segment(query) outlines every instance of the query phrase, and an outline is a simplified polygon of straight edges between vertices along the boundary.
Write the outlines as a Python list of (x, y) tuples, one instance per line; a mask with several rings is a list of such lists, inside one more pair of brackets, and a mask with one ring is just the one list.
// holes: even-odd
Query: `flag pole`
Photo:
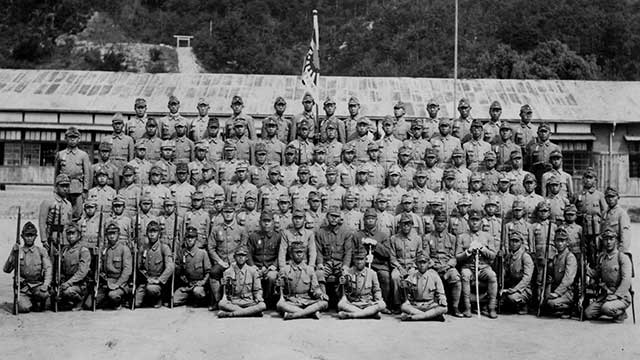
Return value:
[[(317, 82), (316, 89), (316, 98), (317, 100), (315, 104), (316, 116), (316, 125), (315, 123), (316, 131), (316, 142), (320, 142), (321, 138), (321, 133), (319, 113), (319, 102), (321, 101), (320, 97), (319, 78), (319, 70), (318, 72)], [(318, 69), (320, 69), (319, 64), (319, 35), (318, 16), (318, 12), (315, 8), (313, 11), (313, 16), (314, 38), (316, 46), (316, 50), (314, 54), (317, 58)]]
[(454, 68), (453, 91), (453, 105), (452, 118), (455, 118), (456, 110), (457, 89), (458, 65), (458, 0), (455, 0), (455, 20), (454, 43)]

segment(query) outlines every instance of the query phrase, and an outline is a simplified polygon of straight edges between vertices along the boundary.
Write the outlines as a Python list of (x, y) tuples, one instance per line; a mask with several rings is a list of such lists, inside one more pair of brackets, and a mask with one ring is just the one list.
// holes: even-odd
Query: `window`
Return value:
[(21, 143), (4, 143), (4, 153), (3, 166), (20, 166), (21, 160)]
[(593, 166), (593, 161), (591, 155), (592, 145), (592, 141), (563, 141), (557, 143), (561, 148), (563, 156), (563, 170), (573, 175), (581, 175), (589, 166)]
[(23, 143), (22, 162), (22, 166), (40, 166), (40, 150), (41, 148), (40, 144), (34, 143)]
[(640, 178), (640, 141), (628, 141), (627, 143), (629, 151), (629, 177), (636, 178)]

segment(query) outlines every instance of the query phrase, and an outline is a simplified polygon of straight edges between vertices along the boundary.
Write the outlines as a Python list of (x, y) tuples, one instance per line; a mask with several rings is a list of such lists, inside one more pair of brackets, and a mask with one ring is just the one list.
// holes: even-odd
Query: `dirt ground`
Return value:
[[(319, 320), (304, 320), (285, 322), (272, 312), (267, 312), (262, 319), (220, 319), (205, 309), (179, 308), (171, 310), (166, 308), (111, 311), (60, 313), (45, 312), (14, 316), (10, 313), (12, 298), (12, 275), (1, 273), (0, 278), (0, 359), (111, 359), (115, 358), (142, 359), (345, 359), (349, 358), (384, 359), (468, 359), (473, 358), (496, 359), (640, 359), (640, 325), (632, 325), (631, 316), (622, 324), (539, 318), (532, 316), (500, 316), (496, 321), (486, 318), (459, 319), (448, 317), (445, 323), (402, 323), (392, 316), (385, 316), (380, 320), (340, 321), (335, 318), (335, 313), (326, 314)], [(0, 260), (3, 264), (15, 239), (16, 219), (0, 218)], [(640, 254), (640, 246), (636, 240), (633, 246), (634, 254)], [(7, 203), (0, 193), (0, 207), (8, 207)], [(640, 234), (640, 224), (633, 224), (634, 234)], [(640, 282), (636, 277), (633, 288), (640, 289)], [(634, 266), (640, 270), (639, 255)]]

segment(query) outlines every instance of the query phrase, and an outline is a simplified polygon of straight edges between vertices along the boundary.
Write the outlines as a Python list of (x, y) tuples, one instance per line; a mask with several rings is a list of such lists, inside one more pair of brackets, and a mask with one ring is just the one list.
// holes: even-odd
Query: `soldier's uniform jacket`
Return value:
[(452, 234), (456, 236), (469, 231), (468, 218), (468, 214), (463, 215), (465, 216), (460, 216), (460, 213), (455, 216), (451, 216), (449, 220), (449, 230)]
[(397, 138), (401, 140), (403, 140), (407, 138), (407, 133), (410, 131), (413, 121), (412, 119), (408, 119), (404, 116), (400, 116), (402, 117), (397, 117), (394, 119), (395, 127), (393, 131), (393, 135)]
[(391, 267), (398, 269), (403, 268), (406, 270), (416, 267), (415, 261), (418, 255), (423, 254), (423, 245), (422, 240), (419, 235), (412, 231), (406, 236), (400, 233), (393, 235), (390, 240), (391, 258)]
[(69, 194), (78, 194), (84, 191), (88, 191), (92, 184), (91, 163), (87, 153), (77, 148), (73, 149), (68, 148), (58, 152), (55, 159), (56, 167), (55, 175), (62, 174), (68, 175), (71, 181), (70, 180)]
[(362, 212), (363, 212), (368, 208), (373, 206), (375, 198), (379, 191), (371, 185), (367, 184), (359, 184), (354, 186), (349, 190), (354, 190), (357, 194), (358, 198), (356, 207)]
[(196, 210), (192, 209), (186, 212), (184, 218), (184, 230), (190, 225), (196, 227), (197, 231), (196, 247), (201, 248), (206, 247), (209, 234), (210, 226), (210, 217), (208, 212), (202, 208)]
[(361, 137), (356, 137), (348, 142), (347, 144), (351, 146), (355, 149), (355, 158), (354, 162), (363, 163), (369, 160), (369, 157), (367, 152), (368, 144), (372, 142), (368, 132), (365, 136)]
[[(278, 140), (283, 143), (288, 143), (288, 137), (290, 132), (291, 124), (290, 120), (281, 116), (275, 113), (270, 116), (276, 121), (277, 125), (277, 133), (276, 135)], [(263, 139), (266, 140), (266, 131), (263, 130), (261, 134)]]
[(215, 170), (216, 174), (215, 178), (218, 179), (219, 184), (224, 187), (230, 185), (234, 180), (237, 166), (239, 165), (239, 161), (234, 158), (220, 161), (215, 163)]
[(259, 188), (259, 196), (258, 198), (259, 202), (257, 206), (258, 210), (265, 211), (269, 210), (274, 211), (278, 210), (278, 205), (279, 199), (281, 195), (289, 195), (288, 189), (284, 186), (278, 183), (274, 185), (270, 183), (266, 185)]
[(451, 268), (455, 268), (457, 264), (456, 255), (458, 252), (458, 241), (456, 236), (450, 233), (445, 230), (444, 232), (438, 233), (434, 231), (425, 235), (423, 238), (423, 247), (429, 258), (434, 261), (434, 268), (438, 273), (442, 274)]
[(179, 215), (183, 216), (191, 207), (191, 196), (196, 190), (194, 186), (186, 181), (182, 183), (177, 183), (170, 186), (169, 189), (171, 191), (172, 197), (174, 197), (176, 201), (176, 208)]
[(341, 157), (343, 145), (344, 144), (335, 139), (334, 140), (325, 144), (327, 153), (326, 154), (326, 163), (330, 165), (335, 165), (341, 162)]
[(210, 273), (211, 267), (211, 263), (206, 250), (194, 246), (193, 248), (181, 250), (181, 256), (176, 261), (176, 269), (180, 268), (179, 273), (187, 278), (189, 284), (203, 280)]
[(223, 153), (224, 143), (220, 138), (216, 137), (209, 137), (203, 141), (208, 145), (207, 155), (207, 159), (211, 162), (215, 162), (222, 161), (223, 157)]
[(299, 241), (305, 245), (307, 249), (306, 260), (307, 264), (316, 264), (317, 254), (315, 235), (312, 231), (304, 228), (299, 229), (291, 228), (282, 230), (282, 237), (278, 254), (278, 266), (282, 269), (287, 263), (289, 252), (289, 245), (294, 242)]
[(285, 293), (285, 299), (288, 300), (297, 298), (302, 299), (309, 300), (313, 299), (312, 295), (314, 291), (320, 288), (319, 282), (313, 267), (309, 266), (303, 261), (299, 264), (292, 263), (287, 264), (280, 268), (279, 277), (285, 281), (285, 286), (287, 290)]
[[(81, 239), (79, 242), (81, 246), (91, 249), (95, 249), (97, 247), (98, 233), (103, 230), (99, 228), (99, 219), (100, 215), (98, 210), (90, 219), (85, 215), (77, 222), (80, 227)], [(104, 211), (103, 218), (103, 228), (108, 217), (108, 213)], [(102, 240), (101, 248), (105, 247), (104, 237), (103, 235)]]
[(61, 278), (63, 282), (68, 282), (71, 284), (83, 284), (87, 275), (89, 272), (91, 264), (91, 255), (88, 249), (78, 242), (72, 246), (68, 246), (63, 249), (61, 261)]
[(256, 164), (249, 167), (249, 173), (248, 177), (251, 183), (258, 188), (260, 188), (270, 183), (269, 182), (268, 175), (269, 165), (265, 163), (266, 164)]
[(395, 228), (397, 229), (401, 228), (399, 223), (401, 219), (402, 214), (407, 213), (405, 214), (409, 214), (412, 217), (413, 221), (412, 230), (416, 232), (418, 235), (422, 235), (425, 233), (424, 228), (424, 226), (422, 220), (420, 216), (413, 212), (403, 212), (405, 211), (398, 213), (395, 217), (394, 222), (395, 220)]
[[(38, 219), (39, 231), (42, 242), (46, 247), (50, 236), (53, 236), (52, 232), (53, 230), (52, 226), (58, 223), (58, 212), (60, 215), (61, 226), (65, 226), (72, 222), (72, 206), (68, 200), (59, 196), (58, 194), (54, 193), (52, 198), (43, 201), (40, 206)], [(62, 230), (58, 235), (58, 239), (62, 239), (62, 244), (64, 244), (66, 237), (63, 235)]]
[(505, 228), (506, 232), (505, 237), (505, 242), (501, 247), (508, 253), (509, 251), (508, 240), (511, 234), (517, 232), (523, 235), (525, 240), (521, 247), (531, 252), (530, 245), (528, 241), (530, 239), (533, 237), (533, 230), (532, 232), (533, 224), (529, 223), (524, 217), (520, 219), (513, 219), (507, 223)]
[(571, 175), (561, 169), (558, 170), (554, 169), (544, 173), (542, 176), (542, 196), (550, 195), (547, 190), (547, 185), (551, 177), (554, 176), (560, 181), (560, 190), (559, 195), (566, 198), (570, 198), (573, 194), (573, 186), (572, 179)]
[(162, 284), (166, 284), (174, 270), (174, 266), (173, 255), (168, 245), (162, 244), (158, 241), (148, 248), (140, 252), (139, 253), (139, 271), (145, 275), (147, 281), (151, 278), (157, 278)]
[(252, 266), (255, 266), (259, 268), (272, 266), (277, 266), (277, 259), (282, 237), (282, 233), (275, 231), (268, 232), (260, 230), (249, 235), (247, 244), (249, 255), (247, 259), (247, 263)]
[(418, 168), (420, 166), (424, 166), (425, 162), (424, 157), (425, 159), (425, 154), (427, 149), (431, 149), (432, 146), (428, 139), (417, 138), (413, 138), (408, 140), (405, 140), (404, 144), (408, 144), (412, 150), (411, 155), (411, 159), (410, 163), (414, 168)]
[(256, 186), (246, 180), (242, 182), (237, 182), (229, 186), (227, 194), (227, 200), (233, 204), (239, 211), (244, 205), (245, 197), (248, 192), (251, 191), (257, 194), (258, 190)]
[(297, 150), (296, 158), (296, 162), (299, 164), (304, 164), (302, 163), (310, 164), (313, 160), (314, 143), (308, 138), (304, 140), (300, 138), (296, 138), (296, 139), (290, 142), (289, 145)]
[(525, 194), (525, 189), (523, 183), (525, 176), (530, 173), (521, 169), (514, 169), (506, 174), (509, 178), (511, 182), (510, 191), (511, 193), (517, 196)]
[(507, 141), (502, 140), (498, 145), (493, 145), (493, 150), (496, 154), (497, 166), (508, 164), (510, 163), (510, 156), (513, 151), (517, 151), (521, 153), (521, 148), (510, 139), (505, 140)]
[(125, 288), (132, 273), (132, 256), (129, 248), (123, 243), (117, 242), (112, 246), (108, 246), (103, 250), (102, 261), (102, 271), (105, 275), (109, 284), (114, 284), (119, 287)]
[(481, 231), (475, 233), (471, 232), (460, 235), (458, 238), (459, 243), (458, 252), (456, 259), (459, 265), (463, 268), (465, 268), (475, 272), (475, 256), (473, 255), (467, 256), (466, 251), (474, 241), (478, 241), (485, 246), (480, 252), (479, 261), (479, 270), (489, 267), (491, 267), (499, 249), (499, 239), (492, 238), (488, 233)]
[(380, 211), (376, 209), (377, 217), (377, 230), (382, 234), (388, 238), (395, 233), (395, 217), (388, 210)]
[(487, 194), (494, 193), (498, 191), (498, 182), (501, 175), (495, 168), (494, 169), (488, 170), (483, 173), (483, 182), (482, 191)]
[[(557, 227), (556, 223), (552, 222), (548, 219), (543, 221), (539, 221), (533, 224), (532, 225), (533, 235), (529, 246), (530, 252), (535, 253), (535, 259), (544, 259), (544, 254), (547, 238), (548, 233), (549, 235), (549, 226), (551, 226), (550, 236), (552, 236), (548, 240), (550, 244), (549, 248), (549, 252), (547, 258), (552, 259), (555, 254), (555, 234)], [(535, 249), (535, 252), (532, 250)]]
[(107, 185), (103, 187), (97, 186), (89, 189), (88, 194), (88, 199), (95, 201), (97, 205), (97, 209), (102, 208), (104, 212), (108, 213), (111, 211), (112, 201), (117, 195), (115, 190)]
[(317, 211), (313, 211), (310, 209), (305, 212), (305, 227), (314, 231), (318, 231), (326, 222), (326, 213), (322, 212), (320, 207)]
[(356, 208), (350, 210), (344, 209), (342, 213), (343, 225), (345, 229), (349, 229), (352, 231), (356, 231), (361, 228), (363, 220), (363, 213)]
[(576, 256), (581, 253), (581, 240), (583, 236), (583, 228), (575, 223), (570, 223), (572, 224), (565, 223), (563, 226), (566, 230), (568, 234), (567, 246), (572, 253)]
[(502, 236), (502, 219), (494, 215), (492, 216), (488, 216), (482, 219), (482, 231), (486, 233), (496, 244), (498, 250), (507, 245), (501, 243)]
[(236, 216), (236, 221), (243, 226), (244, 226), (248, 234), (252, 234), (260, 229), (259, 221), (261, 213), (255, 210), (250, 211), (246, 208), (238, 212)]
[(403, 146), (403, 142), (394, 136), (392, 135), (390, 136), (386, 136), (381, 139), (377, 142), (380, 147), (380, 151), (379, 162), (384, 165), (389, 166), (397, 163), (399, 150)]
[(91, 165), (91, 174), (94, 174), (94, 179), (91, 186), (96, 186), (97, 182), (95, 181), (95, 177), (96, 171), (100, 168), (107, 172), (107, 185), (108, 185), (115, 189), (119, 188), (120, 180), (119, 178), (120, 176), (119, 170), (113, 161), (110, 159), (105, 162), (100, 161), (97, 163)]
[(351, 264), (353, 249), (353, 233), (339, 225), (333, 228), (327, 225), (320, 228), (316, 233), (315, 238), (317, 253), (316, 265), (319, 266), (328, 263), (339, 263), (348, 268)]
[(288, 212), (282, 213), (283, 212), (279, 212), (273, 215), (274, 221), (274, 228), (280, 231), (287, 229), (288, 229), (293, 226), (292, 225), (292, 212)]
[[(41, 285), (47, 287), (51, 284), (52, 278), (52, 265), (46, 250), (41, 247), (34, 245), (28, 248), (21, 245), (19, 250), (20, 272), (20, 278), (21, 290), (26, 286), (30, 288)], [(15, 268), (15, 256), (9, 256), (3, 268), (4, 273), (11, 273)]]
[(289, 192), (291, 197), (292, 206), (294, 209), (298, 208), (306, 210), (309, 208), (308, 199), (308, 194), (313, 191), (316, 191), (316, 188), (308, 183), (302, 184), (296, 182), (289, 188)]
[(338, 175), (337, 183), (345, 185), (345, 182), (348, 182), (348, 186), (351, 186), (355, 184), (356, 173), (357, 169), (355, 162), (349, 163), (341, 162), (336, 166), (336, 170)]
[(298, 167), (299, 166), (294, 163), (287, 165), (286, 164), (281, 167), (281, 181), (282, 185), (286, 188), (289, 188), (294, 182), (297, 178)]
[(323, 208), (326, 209), (333, 206), (337, 206), (338, 208), (342, 207), (343, 200), (346, 194), (346, 189), (336, 184), (332, 185), (327, 185), (320, 189), (320, 193), (323, 204)]
[(594, 187), (587, 189), (583, 189), (581, 193), (578, 194), (576, 205), (578, 208), (578, 213), (582, 216), (585, 236), (586, 235), (592, 236), (600, 233), (600, 222), (604, 214), (608, 208), (604, 195), (601, 191), (598, 190)]
[[(344, 139), (342, 142), (346, 143), (358, 138), (357, 125), (361, 118), (364, 117), (357, 115), (354, 117), (350, 116), (337, 124), (344, 123)], [(369, 122), (369, 130), (366, 137), (369, 141), (373, 141), (373, 136), (372, 132), (376, 132), (371, 122), (368, 118), (365, 117), (363, 118)], [(338, 137), (340, 137), (340, 125), (338, 128)], [(338, 120), (335, 115), (331, 117)]]
[(481, 213), (484, 209), (484, 206), (487, 200), (488, 200), (488, 196), (481, 192), (482, 191), (478, 191), (476, 192), (470, 192), (469, 194), (471, 197), (472, 203), (470, 207), (470, 210), (474, 210), (481, 211)]
[(215, 182), (217, 181), (213, 179), (208, 182), (200, 184), (197, 189), (197, 190), (202, 192), (204, 196), (203, 207), (206, 210), (211, 214), (213, 213), (214, 209), (214, 201), (216, 197), (220, 197), (225, 198), (225, 194), (224, 189)]
[(160, 160), (161, 156), (161, 148), (162, 140), (157, 136), (149, 137), (145, 135), (140, 138), (136, 141), (141, 144), (146, 144), (146, 153), (145, 158), (152, 163)]
[(453, 187), (456, 191), (462, 194), (465, 194), (469, 192), (469, 182), (472, 172), (465, 166), (463, 165), (459, 167), (454, 167), (452, 168), (455, 173), (455, 177)]
[(573, 285), (577, 271), (577, 261), (575, 257), (567, 247), (562, 253), (558, 253), (554, 258), (552, 264), (552, 268), (548, 278), (551, 291), (561, 296), (565, 296), (571, 300), (573, 297)]
[(133, 183), (129, 185), (118, 190), (118, 194), (125, 198), (125, 205), (124, 214), (129, 217), (134, 217), (137, 212), (137, 206), (140, 198), (142, 194), (142, 187), (137, 184)]
[[(176, 246), (181, 246), (184, 237), (182, 229), (184, 228), (183, 223), (184, 223), (184, 219), (176, 214), (175, 210), (172, 214), (162, 214), (158, 219), (161, 228), (160, 237), (159, 241), (171, 247), (173, 242), (174, 234), (174, 225), (177, 231), (176, 238)], [(176, 224), (176, 215), (177, 217), (177, 227)]]
[(233, 263), (233, 255), (238, 247), (246, 245), (247, 239), (247, 235), (245, 229), (234, 220), (230, 223), (224, 222), (218, 226), (212, 227), (207, 244), (207, 248), (210, 258), (217, 263), (223, 261), (229, 264)]
[(379, 190), (385, 187), (386, 177), (386, 170), (380, 162), (376, 161), (367, 161), (366, 163), (369, 169), (369, 184)]
[(490, 121), (483, 125), (484, 140), (488, 142), (492, 145), (494, 145), (500, 142), (500, 137), (499, 130), (502, 124), (499, 120), (495, 123), (490, 120)]
[(158, 120), (158, 128), (161, 133), (160, 133), (163, 140), (173, 139), (177, 137), (176, 136), (175, 124), (183, 120), (187, 125), (190, 122), (179, 113), (170, 113), (163, 117)]
[(153, 165), (160, 167), (162, 171), (162, 178), (161, 183), (166, 186), (170, 186), (176, 182), (176, 165), (172, 162), (164, 159), (160, 159)]
[(549, 194), (546, 199), (550, 205), (550, 213), (553, 218), (557, 221), (564, 221), (564, 211), (566, 207), (570, 205), (569, 200), (565, 197), (560, 194), (553, 195)]
[(233, 280), (233, 290), (231, 294), (226, 294), (231, 302), (244, 304), (258, 303), (263, 301), (261, 282), (256, 269), (254, 267), (246, 265), (241, 268), (239, 268), (237, 264), (232, 264), (229, 268), (224, 271), (223, 278), (226, 279), (228, 278)]
[[(376, 271), (384, 271), (389, 272), (391, 269), (391, 251), (389, 237), (390, 236), (380, 231), (380, 217), (378, 217), (378, 223), (376, 227), (370, 230), (364, 229), (355, 233), (353, 237), (353, 252), (363, 251), (367, 251), (367, 248), (363, 245), (362, 240), (365, 238), (370, 238), (376, 240), (377, 244), (372, 248), (373, 260), (371, 266), (372, 269)], [(379, 212), (377, 216), (381, 216)]]
[(180, 137), (175, 137), (175, 142), (174, 162), (190, 162), (194, 158), (194, 154), (195, 146), (193, 142), (185, 136)]
[(359, 303), (364, 304), (381, 301), (382, 299), (382, 294), (381, 289), (376, 272), (373, 270), (366, 267), (359, 271), (354, 265), (347, 271), (346, 275), (348, 275), (349, 282), (346, 286), (351, 291), (347, 293), (347, 298), (350, 302), (358, 304)]
[(314, 111), (306, 112), (303, 111), (302, 113), (295, 115), (291, 122), (291, 127), (289, 137), (290, 142), (297, 137), (298, 127), (303, 120), (306, 120), (309, 128), (308, 138), (313, 139), (316, 133), (316, 123)]
[(102, 221), (106, 223), (110, 221), (115, 222), (118, 226), (119, 230), (119, 234), (118, 241), (124, 244), (129, 244), (129, 242), (134, 233), (135, 221), (135, 215), (131, 219), (123, 213), (117, 217), (115, 214), (111, 214), (110, 218)]
[(439, 167), (435, 166), (430, 168), (428, 167), (425, 169), (427, 173), (427, 181), (426, 186), (431, 190), (436, 193), (442, 189), (442, 185), (443, 169)]
[(250, 164), (254, 163), (253, 162), (253, 145), (254, 145), (253, 141), (249, 139), (249, 138), (246, 134), (239, 138), (237, 137), (230, 138), (230, 142), (236, 145), (237, 153), (236, 157), (238, 160), (245, 161)]
[(142, 118), (135, 116), (125, 121), (125, 127), (124, 132), (128, 135), (135, 141), (137, 141), (143, 137), (146, 133), (146, 126), (147, 118), (146, 113)]
[(514, 139), (515, 143), (522, 147), (525, 147), (537, 138), (537, 127), (531, 123), (525, 124), (524, 122), (520, 121), (519, 125), (514, 128)]
[(505, 259), (505, 270), (504, 287), (513, 289), (520, 293), (531, 293), (531, 281), (533, 277), (534, 265), (532, 258), (522, 245), (519, 250), (506, 256)]
[(437, 272), (433, 269), (429, 269), (422, 275), (418, 270), (408, 275), (407, 281), (410, 285), (413, 298), (411, 304), (420, 303), (435, 304), (446, 307), (447, 305), (446, 295), (443, 284)]
[(152, 200), (152, 207), (150, 211), (153, 215), (159, 216), (163, 210), (163, 206), (164, 200), (171, 198), (171, 192), (167, 186), (160, 184), (154, 185), (150, 184), (142, 187), (142, 195), (149, 196)]
[(435, 198), (435, 193), (427, 187), (420, 187), (416, 185), (407, 194), (411, 195), (414, 201), (414, 212), (419, 215), (422, 215), (429, 202)]
[(439, 161), (436, 166), (443, 168), (449, 167), (451, 162), (451, 157), (454, 150), (461, 147), (461, 143), (459, 139), (451, 135), (443, 136), (440, 134), (436, 134), (438, 135), (433, 136), (430, 141), (433, 147), (437, 152)]
[(500, 212), (505, 219), (512, 219), (512, 210), (513, 204), (517, 197), (511, 193), (498, 191), (495, 196), (498, 201), (498, 205), (500, 210)]
[[(146, 213), (140, 211), (139, 216), (139, 222), (137, 243), (139, 247), (145, 247), (148, 245), (147, 230), (148, 225), (151, 221), (160, 222), (158, 217), (151, 214), (150, 212)], [(135, 223), (136, 219), (133, 218), (131, 223), (134, 228), (131, 237), (135, 239)]]
[[(241, 111), (238, 115), (232, 115), (231, 117), (224, 127), (231, 127), (234, 123), (236, 119), (244, 119), (246, 122), (246, 135), (250, 140), (254, 141), (257, 139), (257, 135), (254, 124), (256, 120), (251, 116)], [(234, 134), (233, 130), (229, 133)], [(222, 128), (222, 123), (221, 126)]]
[(631, 240), (630, 219), (628, 213), (619, 205), (614, 206), (606, 211), (601, 227), (602, 229), (611, 228), (617, 232), (618, 236), (618, 248), (623, 252), (630, 252)]
[(561, 152), (561, 148), (557, 145), (548, 140), (542, 143), (539, 138), (536, 137), (535, 141), (533, 141), (526, 146), (527, 157), (529, 160), (529, 164), (533, 165), (543, 163), (549, 163), (549, 157), (551, 153), (556, 150)]
[(443, 205), (447, 216), (449, 216), (454, 209), (456, 209), (456, 205), (458, 201), (463, 195), (453, 189), (449, 189), (443, 188), (442, 190), (436, 193), (436, 197), (437, 197), (445, 200)]
[(544, 200), (544, 198), (534, 192), (524, 195), (519, 198), (524, 202), (524, 209), (527, 219), (532, 223), (535, 219), (535, 211), (536, 207), (540, 202)]
[(309, 166), (310, 175), (310, 179), (311, 177), (315, 177), (317, 181), (315, 184), (316, 187), (319, 188), (326, 186), (327, 182), (326, 181), (326, 169), (327, 165), (324, 163), (321, 164), (317, 162)]
[(484, 160), (484, 156), (486, 152), (491, 151), (491, 146), (489, 143), (482, 140), (475, 140), (471, 139), (463, 144), (462, 147), (466, 155), (466, 160), (468, 168), (473, 171), (477, 171)]
[(194, 158), (194, 160), (188, 163), (188, 172), (192, 178), (194, 175), (196, 179), (202, 179), (203, 168), (207, 165), (209, 161), (206, 158), (202, 160), (198, 160), (197, 158)]
[(102, 142), (107, 142), (112, 144), (112, 149), (110, 155), (110, 157), (118, 169), (117, 174), (121, 174), (122, 170), (124, 166), (128, 161), (134, 157), (134, 143), (133, 139), (129, 136), (122, 133), (119, 134), (113, 133), (112, 134), (104, 137)]
[(399, 204), (400, 206), (402, 196), (408, 192), (399, 185), (394, 186), (389, 186), (382, 190), (381, 193), (383, 195), (388, 199), (388, 204), (387, 209), (392, 215), (396, 214)]
[(605, 251), (600, 253), (597, 262), (595, 271), (591, 269), (588, 270), (590, 276), (596, 279), (596, 283), (605, 288), (608, 293), (614, 294), (628, 306), (631, 302), (631, 295), (629, 291), (631, 284), (631, 273), (632, 265), (627, 255), (615, 248), (611, 255)]
[(456, 128), (459, 129), (458, 133), (456, 134), (461, 141), (462, 142), (467, 142), (470, 137), (470, 130), (471, 124), (474, 119), (470, 116), (466, 118), (459, 117), (453, 121), (452, 128), (452, 134)]
[(149, 172), (151, 168), (152, 164), (151, 162), (145, 159), (134, 158), (126, 164), (133, 167), (135, 171), (135, 183), (141, 185), (149, 185)]
[(198, 116), (192, 120), (189, 124), (187, 134), (190, 139), (195, 142), (205, 139), (205, 135), (207, 134), (209, 118), (209, 115), (202, 116)]
[(413, 185), (413, 181), (416, 171), (416, 169), (409, 163), (404, 165), (398, 164), (400, 169), (400, 173), (399, 186), (408, 191)]

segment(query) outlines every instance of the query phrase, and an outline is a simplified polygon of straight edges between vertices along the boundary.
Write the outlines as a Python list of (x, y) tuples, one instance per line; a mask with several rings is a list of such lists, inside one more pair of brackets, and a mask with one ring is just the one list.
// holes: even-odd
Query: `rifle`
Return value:
[(98, 294), (99, 285), (100, 279), (101, 257), (101, 247), (103, 235), (102, 237), (103, 212), (103, 207), (101, 205), (100, 210), (98, 233), (96, 248), (96, 266), (94, 276), (94, 285), (92, 303), (92, 311), (95, 312), (97, 307), (96, 301)]
[(551, 227), (551, 217), (549, 220), (547, 235), (544, 252), (544, 264), (543, 271), (542, 286), (539, 290), (539, 300), (537, 312), (537, 317), (541, 317), (541, 312), (545, 297), (546, 285), (547, 280), (548, 262), (548, 257), (550, 245)]
[[(178, 216), (177, 211), (173, 213), (175, 218), (174, 221), (173, 236), (171, 249), (174, 260), (174, 262), (176, 257), (175, 248), (176, 238), (178, 222)], [(174, 304), (174, 295), (173, 295), (175, 284), (175, 268), (174, 270), (171, 277), (170, 298), (170, 308), (173, 308)]]
[(139, 227), (139, 203), (136, 197), (136, 217), (134, 235), (135, 241), (130, 241), (132, 246), (133, 254), (133, 263), (132, 286), (132, 295), (131, 310), (135, 310), (135, 301), (136, 285), (138, 262), (138, 249)]
[(478, 272), (479, 264), (479, 252), (476, 248), (475, 253), (475, 288), (476, 294), (477, 314), (479, 320), (481, 317), (480, 305), (479, 286), (479, 276)]
[(21, 208), (19, 205), (18, 210), (17, 224), (16, 237), (16, 243), (18, 247), (14, 260), (15, 264), (14, 277), (14, 288), (13, 307), (13, 311), (14, 315), (19, 315), (19, 308), (18, 304), (20, 291), (20, 240), (21, 216)]
[(228, 296), (229, 294), (233, 294), (233, 290), (234, 280), (230, 278), (226, 278), (223, 287), (223, 298), (227, 298), (228, 301)]
[[(636, 322), (635, 305), (634, 299), (635, 295), (635, 292), (632, 285), (630, 285), (629, 291), (631, 296), (632, 316), (633, 320), (633, 324), (637, 323)], [(635, 276), (635, 273), (632, 255), (629, 251), (625, 254), (628, 256), (631, 263), (631, 276), (632, 280)]]
[[(581, 249), (580, 260), (580, 292), (577, 305), (579, 313), (579, 320), (584, 322), (584, 304), (586, 293), (586, 271), (585, 269), (586, 251), (587, 248), (586, 243), (587, 240), (585, 235), (583, 235), (580, 244)], [(592, 231), (595, 236), (595, 226), (594, 221), (591, 221)]]
[[(501, 294), (504, 287), (504, 271), (505, 273), (504, 264), (504, 255), (507, 249), (507, 246), (505, 246), (505, 232), (507, 232), (507, 228), (504, 225), (504, 212), (501, 211), (501, 225), (500, 244), (500, 248), (498, 260), (498, 291), (497, 312), (501, 314)], [(507, 239), (509, 238), (507, 235)]]
[[(60, 297), (61, 273), (61, 241), (59, 232), (57, 232), (56, 251), (57, 251), (56, 264), (55, 295), (53, 301), (54, 308), (54, 312), (58, 312), (58, 300)], [(58, 227), (61, 226), (61, 209), (58, 210), (57, 217), (57, 221)]]

